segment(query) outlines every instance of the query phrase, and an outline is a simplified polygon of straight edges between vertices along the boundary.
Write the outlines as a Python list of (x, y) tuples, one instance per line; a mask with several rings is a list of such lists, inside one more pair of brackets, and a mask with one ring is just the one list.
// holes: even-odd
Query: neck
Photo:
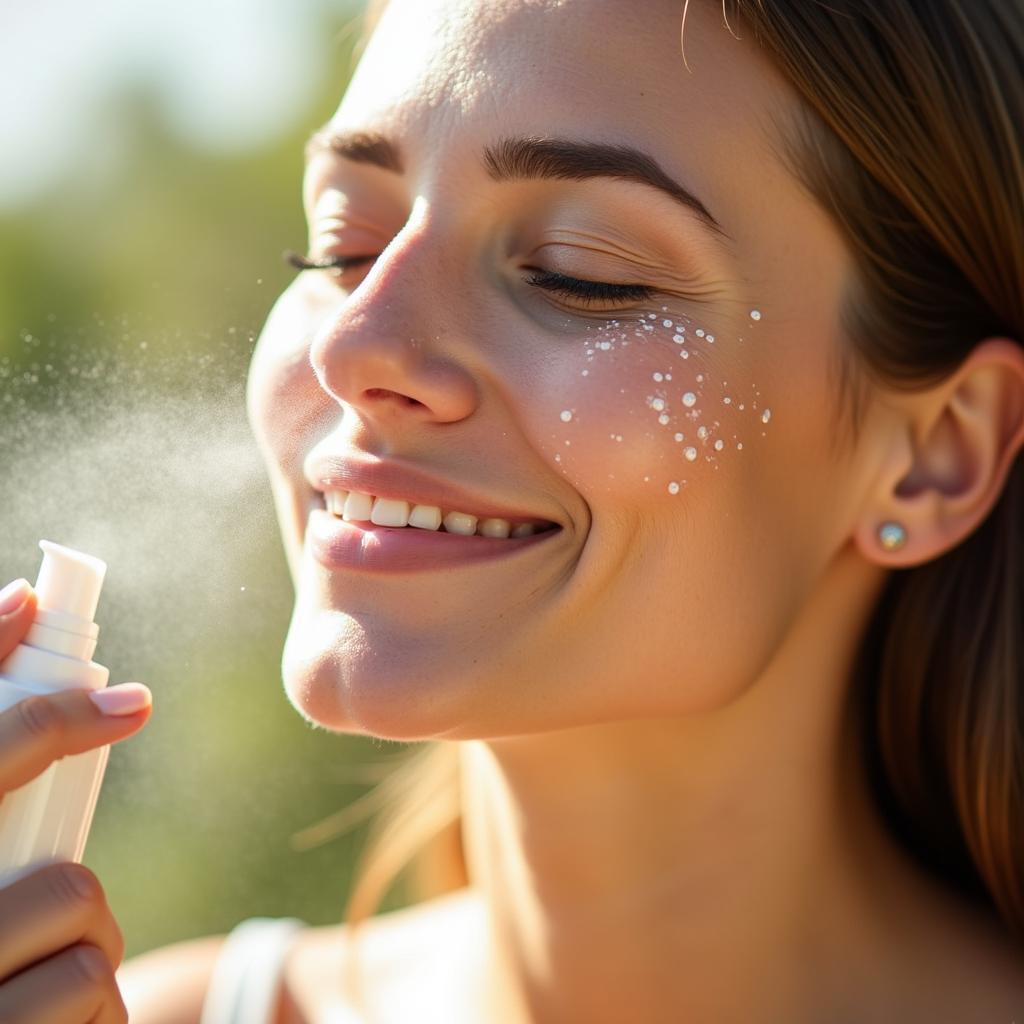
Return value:
[(603, 723), (552, 733), (463, 743), (464, 841), (470, 880), (488, 910), (493, 1020), (505, 1024), (660, 1022), (802, 1021), (815, 1019), (840, 987), (849, 995), (850, 972), (868, 968), (885, 913), (886, 879), (906, 870), (900, 854), (884, 834), (863, 780), (848, 684), (853, 655), (884, 578), (850, 553), (836, 563), (763, 674), (727, 706), (694, 716)]

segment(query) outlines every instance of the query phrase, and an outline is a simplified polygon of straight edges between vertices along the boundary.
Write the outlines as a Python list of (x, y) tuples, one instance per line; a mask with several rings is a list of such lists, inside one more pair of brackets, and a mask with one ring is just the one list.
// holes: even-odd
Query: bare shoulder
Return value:
[(132, 1024), (198, 1024), (215, 963), (227, 936), (215, 935), (176, 943), (143, 953), (123, 962), (115, 975)]
[[(440, 1006), (456, 995), (464, 1001), (473, 990), (466, 976), (453, 974), (451, 964), (472, 965), (470, 950), (477, 947), (478, 899), (468, 890), (461, 891), (371, 919), (359, 933), (357, 950), (346, 925), (308, 928), (298, 934), (285, 960), (274, 1024), (309, 1024), (332, 1019), (360, 1020), (357, 1007), (351, 1002), (344, 980), (345, 970), (357, 952), (372, 1007), (382, 1021), (411, 1019), (409, 1009), (437, 999)], [(223, 934), (179, 942), (143, 953), (124, 962), (117, 971), (117, 980), (132, 1024), (199, 1024), (210, 980), (227, 936)]]
[(278, 1024), (312, 1024), (324, 1020), (351, 1018), (353, 1024), (362, 1019), (345, 985), (345, 973), (356, 956), (367, 1000), (373, 1010), (374, 1020), (402, 1022), (429, 1017), (424, 1009), (430, 1006), (445, 1007), (445, 1019), (455, 1024), (462, 1020), (480, 1020), (474, 998), (475, 967), (481, 947), (482, 905), (474, 892), (464, 889), (404, 909), (375, 917), (359, 930), (356, 941), (345, 925), (311, 928), (299, 935), (285, 965), (283, 1014)]

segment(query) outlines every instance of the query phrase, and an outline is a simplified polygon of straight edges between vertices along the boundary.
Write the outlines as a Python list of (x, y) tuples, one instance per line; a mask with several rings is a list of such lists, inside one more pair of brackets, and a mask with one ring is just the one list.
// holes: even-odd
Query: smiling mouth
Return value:
[(470, 513), (428, 505), (416, 504), (407, 500), (374, 496), (353, 491), (328, 490), (322, 493), (323, 507), (337, 518), (354, 523), (366, 523), (384, 527), (417, 529), (432, 532), (443, 532), (464, 536), (480, 536), (498, 539), (520, 538), (559, 529), (558, 525), (549, 521), (479, 517)]

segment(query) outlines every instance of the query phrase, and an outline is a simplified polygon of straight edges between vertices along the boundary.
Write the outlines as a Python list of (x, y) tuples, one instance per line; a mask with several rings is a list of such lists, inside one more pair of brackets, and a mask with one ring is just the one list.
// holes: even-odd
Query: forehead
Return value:
[(686, 63), (679, 38), (684, 14), (681, 0), (501, 0), (390, 0), (333, 123), (340, 128), (373, 128), (397, 139), (413, 164), (427, 160), (445, 146), (479, 146), (501, 136), (548, 135), (641, 145), (685, 180), (711, 192), (737, 159), (749, 166), (752, 147), (769, 150), (772, 117), (794, 104), (790, 91), (766, 59), (746, 39), (737, 39), (712, 0), (691, 0), (686, 16)]

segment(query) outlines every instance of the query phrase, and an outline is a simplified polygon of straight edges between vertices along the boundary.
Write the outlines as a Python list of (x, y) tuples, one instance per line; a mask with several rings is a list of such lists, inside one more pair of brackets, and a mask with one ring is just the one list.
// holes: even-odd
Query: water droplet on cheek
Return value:
[(568, 423), (572, 420), (573, 416), (572, 412), (568, 410), (565, 410), (560, 413), (560, 419), (564, 422)]

